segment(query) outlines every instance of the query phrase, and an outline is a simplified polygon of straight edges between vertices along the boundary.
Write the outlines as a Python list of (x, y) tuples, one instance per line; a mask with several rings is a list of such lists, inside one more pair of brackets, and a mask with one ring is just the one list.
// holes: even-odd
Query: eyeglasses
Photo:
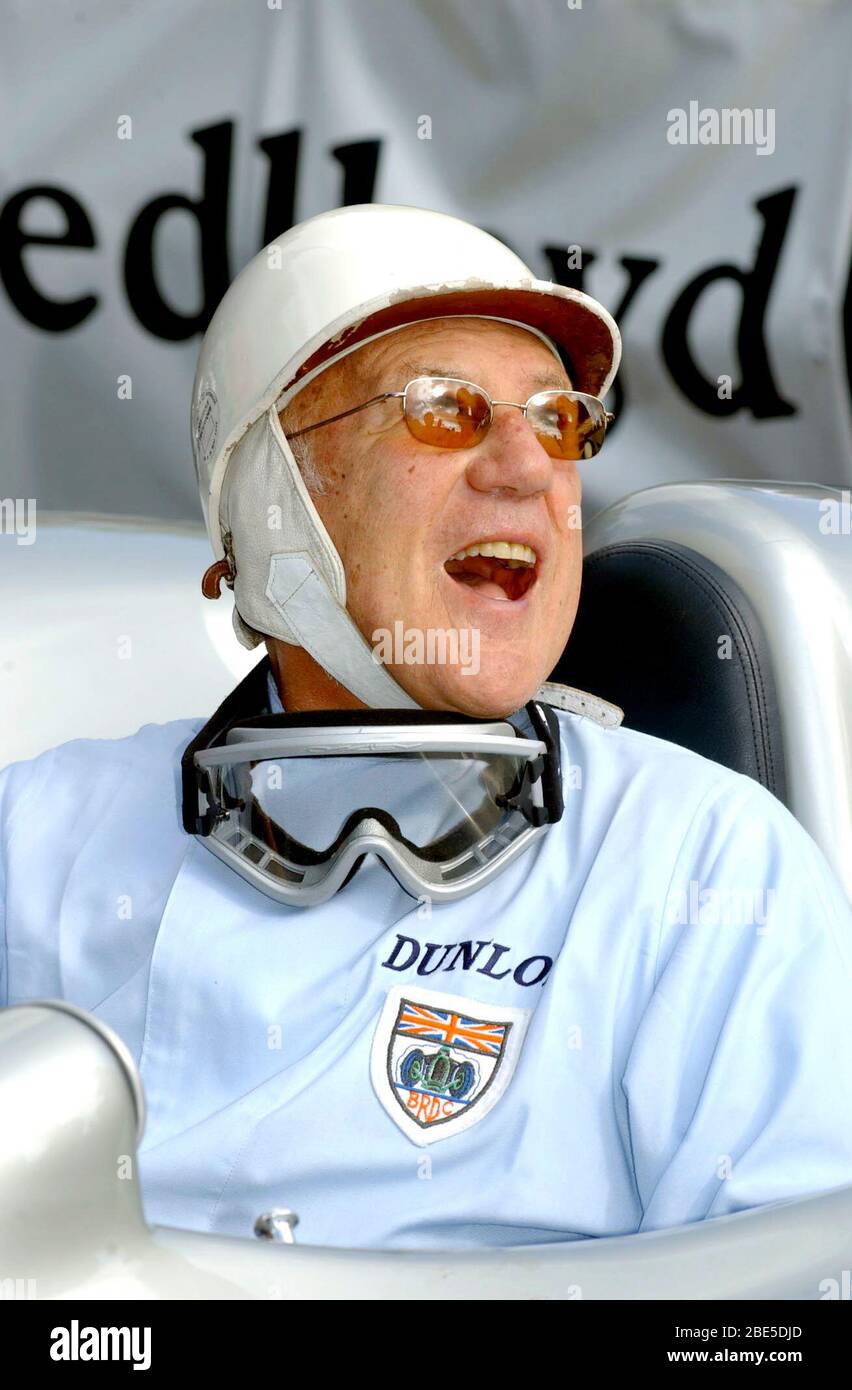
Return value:
[(551, 457), (567, 460), (589, 459), (600, 452), (609, 423), (615, 418), (597, 397), (569, 390), (545, 390), (535, 393), (523, 404), (492, 399), (484, 389), (468, 381), (446, 377), (421, 376), (410, 381), (402, 391), (386, 392), (338, 414), (286, 435), (286, 439), (294, 439), (388, 399), (399, 399), (402, 403), (403, 418), (411, 434), (421, 442), (440, 448), (463, 449), (474, 447), (485, 437), (492, 423), (494, 405), (505, 405), (520, 409), (530, 424), (540, 444)]

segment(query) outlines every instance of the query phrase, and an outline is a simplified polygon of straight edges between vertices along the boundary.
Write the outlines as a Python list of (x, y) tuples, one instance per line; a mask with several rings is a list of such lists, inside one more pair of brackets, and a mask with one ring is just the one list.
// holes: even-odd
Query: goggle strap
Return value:
[(182, 804), (182, 821), (184, 830), (191, 835), (208, 836), (216, 823), (217, 816), (209, 805), (206, 813), (199, 810), (200, 794), (207, 796), (207, 784), (205, 774), (195, 766), (195, 753), (208, 747), (221, 738), (228, 725), (241, 718), (250, 717), (259, 708), (265, 707), (267, 696), (267, 681), (270, 670), (269, 656), (260, 661), (226, 698), (186, 748), (181, 760)]
[(564, 813), (564, 804), (561, 769), (561, 745), (560, 728), (557, 715), (549, 705), (530, 700), (526, 707), (536, 735), (547, 746), (548, 754), (542, 760), (541, 781), (545, 815), (542, 821), (533, 823), (557, 823)]
[[(537, 827), (558, 822), (565, 810), (562, 791), (560, 733), (557, 716), (549, 706), (531, 701), (525, 707), (536, 735), (546, 746), (548, 752), (528, 761), (520, 773), (520, 786), (500, 801), (520, 811), (532, 826)], [(533, 800), (533, 789), (537, 784), (540, 789), (541, 802)]]

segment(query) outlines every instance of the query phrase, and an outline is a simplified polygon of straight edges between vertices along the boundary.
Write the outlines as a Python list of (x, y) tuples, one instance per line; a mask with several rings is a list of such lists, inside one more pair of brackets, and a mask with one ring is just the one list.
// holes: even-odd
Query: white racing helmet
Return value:
[(191, 421), (194, 456), (205, 519), (218, 565), (205, 578), (205, 594), (216, 597), (221, 577), (234, 587), (234, 626), (240, 642), (251, 649), (268, 635), (301, 647), (358, 699), (371, 708), (418, 708), (416, 702), (376, 659), (347, 610), (346, 578), (340, 557), (313, 503), (277, 415), (310, 380), (359, 345), (411, 323), (454, 315), (493, 318), (531, 329), (564, 354), (574, 388), (603, 399), (616, 373), (622, 349), (616, 322), (598, 302), (577, 290), (535, 278), (519, 257), (496, 238), (459, 218), (410, 206), (364, 204), (327, 211), (296, 226), (261, 250), (234, 280), (217, 308), (202, 342), (193, 390)]

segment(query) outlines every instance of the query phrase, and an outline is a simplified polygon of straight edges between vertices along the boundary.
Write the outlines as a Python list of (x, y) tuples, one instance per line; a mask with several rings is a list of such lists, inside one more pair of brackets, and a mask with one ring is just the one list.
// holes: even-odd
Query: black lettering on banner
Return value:
[[(567, 248), (547, 246), (543, 250), (550, 264), (552, 277), (557, 283), (586, 293), (585, 271), (599, 259), (596, 254), (583, 248), (580, 267), (570, 266)], [(624, 333), (624, 322), (634, 298), (644, 282), (659, 267), (660, 261), (645, 258), (625, 256), (620, 258), (619, 264), (628, 272), (628, 284), (618, 304), (613, 311), (613, 316)], [(615, 420), (608, 431), (611, 435), (616, 431), (625, 405), (625, 374), (622, 366), (613, 384), (609, 407), (615, 415)], [(570, 377), (573, 368), (563, 352), (563, 360)]]
[(342, 166), (344, 173), (344, 181), (341, 202), (341, 207), (372, 202), (375, 185), (379, 153), (381, 145), (380, 140), (367, 140), (338, 145), (332, 148), (330, 153)]
[[(773, 380), (765, 334), (766, 311), (798, 190), (792, 186), (758, 199), (753, 206), (764, 222), (750, 270), (725, 261), (699, 272), (678, 294), (664, 322), (661, 339), (662, 355), (674, 383), (698, 410), (719, 418), (747, 408), (756, 420), (796, 415), (798, 407), (781, 395)], [(130, 308), (144, 329), (164, 340), (178, 343), (204, 331), (231, 278), (228, 248), (228, 223), (234, 120), (192, 131), (190, 137), (204, 154), (199, 198), (172, 191), (155, 197), (137, 212), (129, 229), (124, 256), (124, 282)], [(32, 272), (24, 266), (28, 247), (91, 250), (98, 244), (87, 211), (71, 193), (54, 185), (32, 185), (11, 195), (0, 211), (0, 277), (11, 303), (26, 320), (47, 332), (60, 333), (77, 327), (100, 303), (95, 293), (64, 301), (50, 298), (37, 289)], [(718, 382), (706, 378), (689, 350), (688, 331), (693, 311), (707, 288), (727, 279), (740, 287), (741, 307), (737, 336), (740, 380), (729, 397), (718, 396)], [(197, 223), (201, 276), (201, 301), (195, 313), (182, 313), (166, 302), (158, 286), (154, 256), (156, 233), (164, 215), (175, 212), (188, 213)], [(261, 247), (297, 223), (296, 190), (303, 131), (294, 129), (257, 139), (257, 148), (267, 157), (268, 171)], [(342, 168), (341, 206), (373, 201), (382, 140), (367, 139), (334, 145), (328, 153)], [(568, 247), (546, 244), (541, 248), (556, 283), (586, 291), (586, 271), (598, 261), (597, 252), (583, 246), (580, 266), (570, 263)], [(623, 329), (641, 287), (663, 262), (651, 258), (625, 255), (618, 259), (629, 279), (613, 314)], [(65, 216), (66, 228), (58, 234), (24, 232), (21, 221), (29, 202), (39, 198), (52, 200)], [(852, 391), (852, 275), (843, 307), (847, 370)], [(618, 421), (625, 405), (625, 382), (623, 369), (613, 385), (612, 407)], [(513, 249), (508, 241), (493, 229), (490, 233)]]
[[(204, 329), (230, 281), (227, 239), (229, 188), (233, 122), (224, 123), (191, 133), (191, 137), (204, 153), (203, 193), (197, 201), (180, 193), (163, 194), (150, 201), (138, 213), (128, 235), (124, 266), (125, 286), (130, 305), (140, 324), (157, 337), (174, 342), (186, 340)], [(201, 252), (202, 303), (194, 314), (181, 314), (165, 303), (157, 284), (154, 262), (154, 237), (159, 222), (165, 214), (177, 210), (188, 213), (198, 222)]]
[[(760, 240), (753, 268), (747, 272), (732, 264), (723, 263), (701, 272), (681, 291), (668, 316), (662, 333), (662, 353), (673, 380), (691, 402), (707, 414), (718, 416), (730, 415), (746, 406), (757, 420), (797, 414), (795, 406), (780, 396), (773, 382), (764, 335), (764, 321), (769, 297), (797, 190), (790, 188), (756, 201), (755, 207), (764, 220), (764, 230)], [(731, 279), (741, 286), (742, 304), (737, 340), (740, 374), (740, 381), (729, 398), (719, 399), (716, 381), (709, 381), (703, 376), (691, 354), (688, 342), (689, 319), (699, 298), (710, 285), (724, 279)]]
[[(11, 302), (21, 315), (36, 327), (51, 333), (65, 332), (76, 327), (90, 315), (99, 303), (95, 294), (88, 294), (77, 299), (61, 301), (48, 298), (37, 289), (24, 264), (24, 254), (28, 246), (49, 246), (73, 249), (93, 249), (96, 244), (93, 228), (86, 211), (71, 194), (56, 186), (40, 185), (23, 189), (10, 197), (0, 212), (0, 277)], [(21, 226), (22, 216), (28, 204), (37, 199), (50, 199), (60, 208), (66, 220), (65, 232), (58, 234), (26, 233)]]
[(295, 225), (295, 197), (301, 136), (301, 130), (293, 130), (282, 134), (257, 140), (257, 147), (267, 156), (269, 163), (266, 206), (261, 246), (265, 246)]

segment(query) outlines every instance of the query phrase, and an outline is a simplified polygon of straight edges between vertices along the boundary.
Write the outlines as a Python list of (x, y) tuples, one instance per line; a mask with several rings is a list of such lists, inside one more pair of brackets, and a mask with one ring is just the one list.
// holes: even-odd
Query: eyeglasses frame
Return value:
[[(594, 401), (603, 409), (603, 402), (598, 398), (588, 393), (559, 388), (546, 388), (531, 395), (525, 403), (493, 399), (485, 389), (471, 381), (459, 378), (428, 376), (418, 376), (408, 381), (402, 391), (385, 392), (333, 416), (293, 432), (284, 435), (287, 440), (295, 439), (324, 426), (338, 421), (373, 405), (391, 399), (405, 399), (410, 387), (421, 381), (444, 381), (471, 387), (485, 398), (489, 404), (488, 428), (493, 420), (493, 407), (497, 405), (507, 405), (521, 410), (525, 416), (530, 403), (538, 396), (551, 394), (566, 395), (573, 398), (583, 398)], [(604, 409), (605, 429), (611, 424), (615, 417), (613, 413)]]

